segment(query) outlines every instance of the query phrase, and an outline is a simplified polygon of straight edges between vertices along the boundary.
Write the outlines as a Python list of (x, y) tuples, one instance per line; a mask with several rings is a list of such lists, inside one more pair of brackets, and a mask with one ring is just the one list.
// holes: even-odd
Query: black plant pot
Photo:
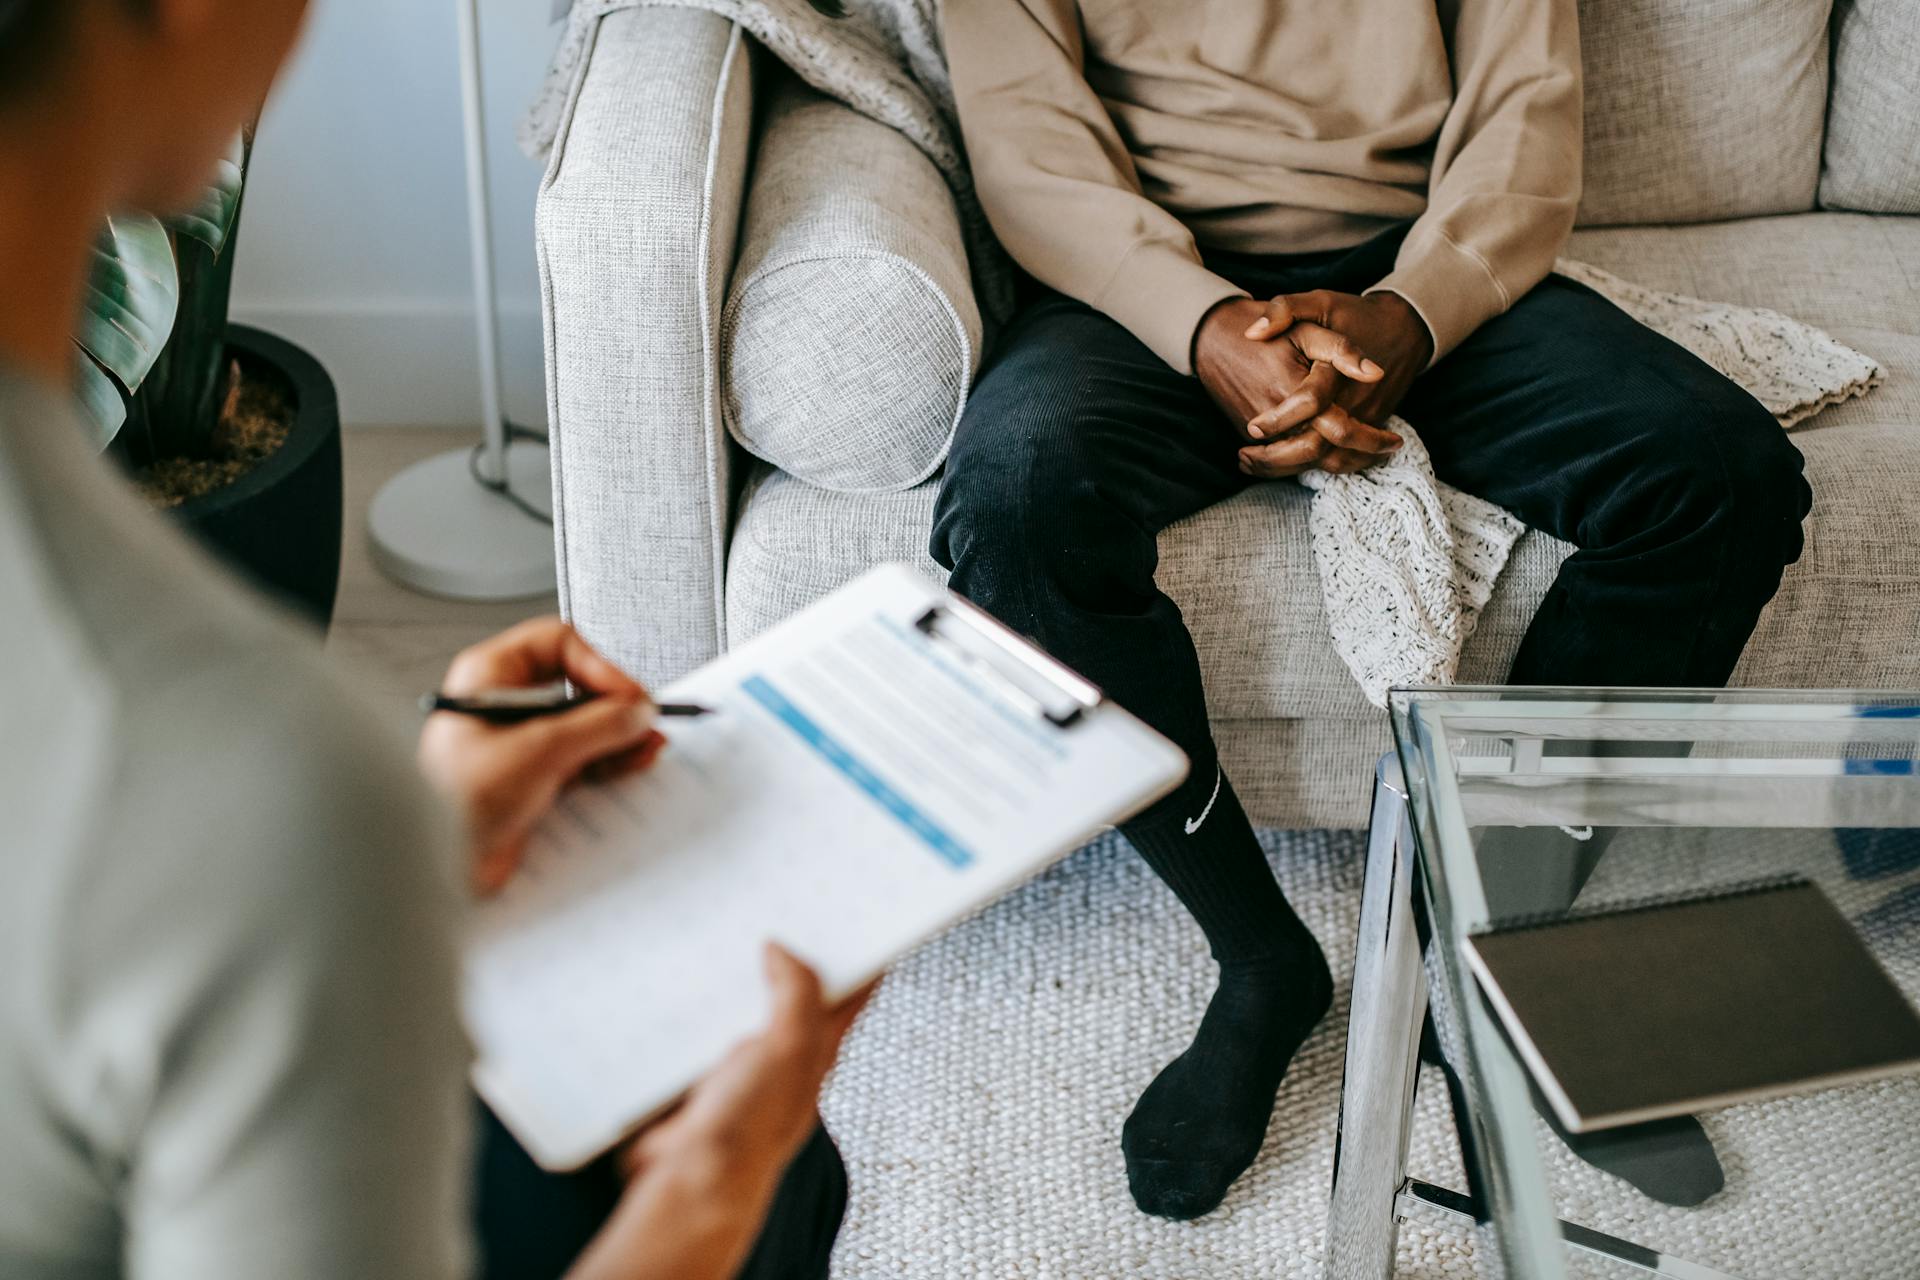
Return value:
[(339, 411), (335, 386), (325, 369), (306, 351), (266, 332), (239, 325), (228, 326), (228, 350), (246, 366), (267, 367), (284, 378), (294, 410), (287, 441), (256, 468), (228, 486), (180, 505), (172, 513), (218, 555), (260, 588), (295, 608), (324, 631), (331, 621), (336, 596), (342, 549), (342, 471)]

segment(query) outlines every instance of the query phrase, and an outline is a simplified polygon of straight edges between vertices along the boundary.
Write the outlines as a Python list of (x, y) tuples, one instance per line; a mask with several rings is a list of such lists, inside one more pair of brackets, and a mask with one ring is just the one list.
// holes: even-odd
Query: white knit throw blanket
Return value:
[[(1383, 706), (1390, 688), (1451, 683), (1475, 623), (1525, 526), (1503, 509), (1438, 482), (1415, 429), (1397, 417), (1390, 424), (1407, 443), (1388, 463), (1355, 475), (1308, 474), (1300, 480), (1314, 490), (1309, 517), (1310, 539), (1334, 646), (1371, 701)], [(1004, 318), (1011, 302), (1010, 273), (976, 200), (965, 165), (938, 36), (936, 0), (850, 0), (847, 19), (828, 19), (803, 0), (576, 0), (546, 85), (522, 129), (522, 144), (537, 155), (549, 151), (581, 71), (593, 26), (608, 13), (645, 4), (708, 9), (742, 25), (814, 88), (903, 133), (927, 154), (951, 184), (965, 227), (982, 308), (989, 318)], [(1787, 428), (1877, 385), (1885, 374), (1879, 363), (1819, 330), (1772, 311), (1708, 302), (1637, 286), (1589, 266), (1562, 259), (1555, 271), (1595, 289), (1642, 323), (1675, 341), (1754, 395)]]

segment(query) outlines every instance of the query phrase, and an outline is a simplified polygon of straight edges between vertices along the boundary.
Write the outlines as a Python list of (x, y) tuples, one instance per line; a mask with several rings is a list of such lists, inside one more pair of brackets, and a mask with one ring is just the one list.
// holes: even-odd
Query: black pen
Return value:
[[(423, 695), (419, 704), (424, 712), (446, 711), (469, 716), (497, 725), (508, 725), (568, 711), (593, 701), (601, 695), (588, 689), (569, 693), (563, 684), (537, 687), (484, 690), (470, 695), (456, 696), (438, 692)], [(669, 718), (692, 718), (713, 714), (713, 708), (692, 703), (662, 703), (655, 706), (656, 715)]]

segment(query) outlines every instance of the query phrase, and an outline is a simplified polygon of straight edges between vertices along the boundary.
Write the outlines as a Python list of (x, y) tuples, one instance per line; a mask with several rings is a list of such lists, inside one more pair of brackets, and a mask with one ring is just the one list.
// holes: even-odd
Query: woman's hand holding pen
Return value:
[(546, 685), (562, 678), (599, 696), (571, 710), (510, 725), (493, 725), (469, 716), (441, 713), (429, 716), (421, 735), (418, 760), (426, 776), (458, 805), (466, 820), (472, 850), (471, 877), (475, 890), (488, 895), (503, 886), (519, 865), (532, 830), (565, 788), (584, 776), (610, 776), (649, 767), (666, 740), (654, 727), (654, 707), (646, 689), (598, 653), (563, 620), (549, 617), (529, 621), (467, 649), (455, 658), (443, 683), (443, 692), (460, 697), (488, 690)]

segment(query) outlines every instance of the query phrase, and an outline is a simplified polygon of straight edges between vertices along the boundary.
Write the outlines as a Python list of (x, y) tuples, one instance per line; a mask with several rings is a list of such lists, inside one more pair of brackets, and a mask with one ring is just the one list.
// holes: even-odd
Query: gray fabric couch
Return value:
[[(743, 640), (881, 560), (902, 559), (938, 576), (925, 550), (939, 462), (980, 357), (981, 330), (952, 203), (932, 165), (895, 134), (801, 88), (735, 25), (705, 10), (628, 9), (601, 20), (552, 158), (538, 213), (555, 468), (556, 532), (563, 608), (593, 641), (651, 681), (663, 682)], [(1920, 687), (1920, 88), (1919, 0), (1680, 0), (1591, 0), (1582, 12), (1588, 104), (1585, 199), (1570, 255), (1650, 286), (1786, 311), (1877, 357), (1889, 378), (1873, 395), (1828, 411), (1797, 433), (1816, 495), (1805, 552), (1762, 621), (1735, 679), (1740, 685)], [(1284, 483), (1259, 488), (1175, 527), (1163, 541), (1161, 583), (1185, 611), (1201, 652), (1222, 753), (1256, 821), (1281, 826), (1352, 826), (1364, 822), (1370, 765), (1387, 743), (1387, 724), (1331, 652), (1305, 533), (1306, 490)], [(1568, 546), (1533, 533), (1523, 539), (1466, 653), (1463, 679), (1497, 683)]]

